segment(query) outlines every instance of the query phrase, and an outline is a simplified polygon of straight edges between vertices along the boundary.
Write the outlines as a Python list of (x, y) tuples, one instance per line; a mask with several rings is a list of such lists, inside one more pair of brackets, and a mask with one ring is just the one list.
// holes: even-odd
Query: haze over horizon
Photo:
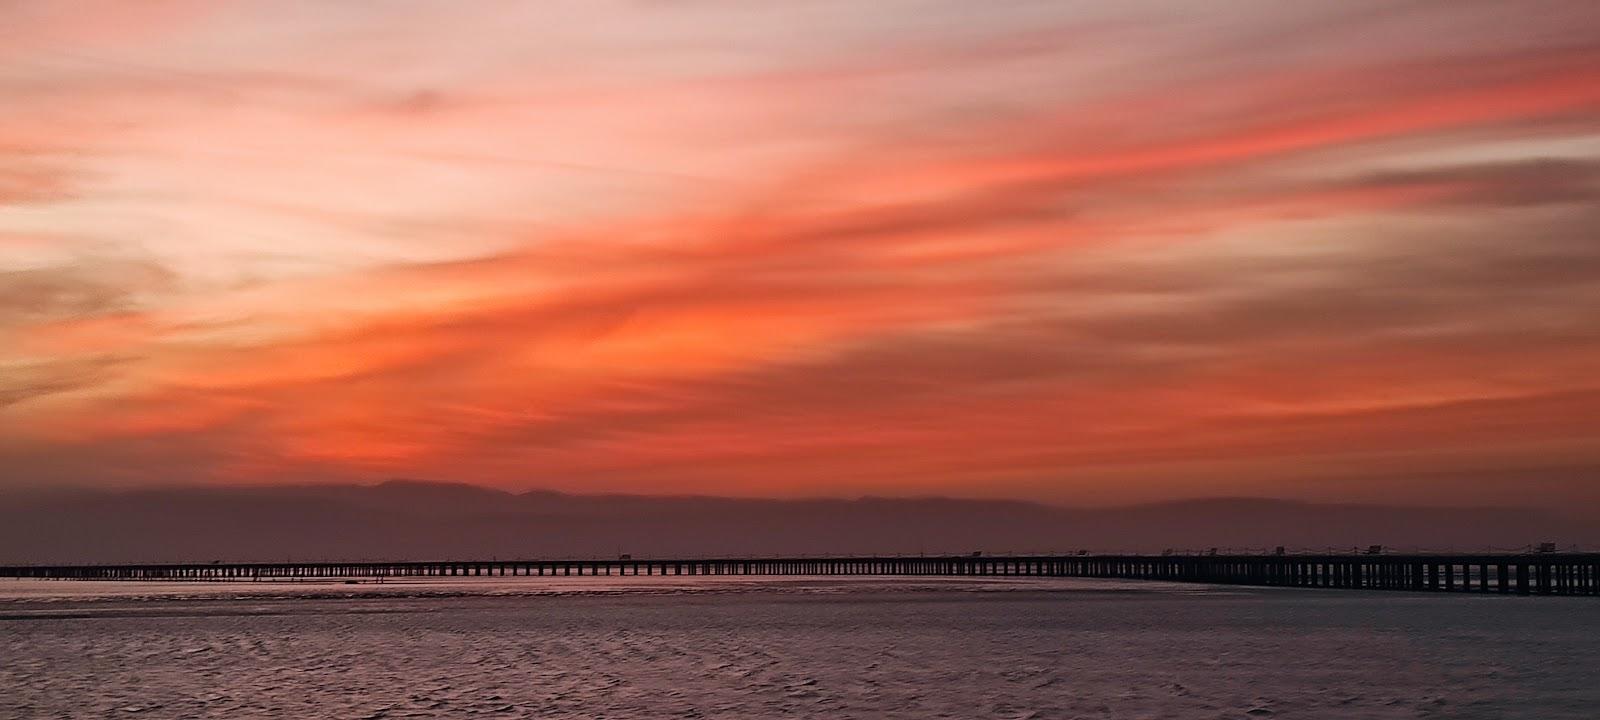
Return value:
[(827, 2), (797, 4), (604, 2), (343, 4), (233, 0), (0, 3), (0, 496), (34, 488), (265, 487), (431, 477), (510, 490), (759, 498), (955, 496), (1102, 508), (1221, 496), (1430, 508), (1509, 507), (1593, 517), (1600, 494), (1600, 6), (1593, 2), (1087, 3)]
[(1600, 507), (1589, 504), (1550, 506), (1533, 496), (1520, 503), (1477, 504), (1466, 502), (1424, 504), (1321, 501), (1263, 495), (1201, 495), (1142, 501), (1085, 502), (1067, 498), (1044, 500), (999, 496), (922, 493), (880, 494), (799, 494), (781, 497), (762, 494), (717, 494), (663, 491), (655, 493), (639, 492), (567, 491), (534, 484), (504, 487), (457, 481), (396, 477), (376, 480), (295, 482), (284, 478), (255, 484), (157, 483), (123, 486), (90, 483), (0, 487), (0, 503), (48, 498), (190, 496), (196, 497), (235, 494), (240, 497), (279, 493), (355, 493), (399, 491), (437, 492), (458, 497), (564, 498), (582, 502), (631, 501), (702, 501), (735, 503), (770, 500), (779, 503), (926, 502), (1028, 505), (1063, 510), (1101, 511), (1162, 506), (1202, 506), (1208, 504), (1232, 504), (1261, 507), (1276, 505), (1309, 507), (1382, 508), (1393, 510), (1440, 510), (1531, 511), (1569, 519), (1600, 522)]
[(1126, 552), (1270, 552), (1279, 545), (1294, 551), (1348, 551), (1376, 544), (1398, 551), (1524, 550), (1548, 541), (1564, 549), (1600, 547), (1600, 524), (1592, 511), (1561, 513), (1525, 508), (1437, 508), (1301, 503), (1278, 500), (1223, 498), (1104, 508), (1066, 508), (1019, 501), (934, 498), (873, 498), (784, 500), (693, 496), (573, 495), (541, 490), (518, 494), (461, 484), (393, 481), (372, 485), (237, 486), (123, 490), (88, 489), (0, 493), (0, 563), (273, 562), (286, 560), (436, 560), (454, 558), (603, 558), (625, 553), (641, 557), (916, 554)]

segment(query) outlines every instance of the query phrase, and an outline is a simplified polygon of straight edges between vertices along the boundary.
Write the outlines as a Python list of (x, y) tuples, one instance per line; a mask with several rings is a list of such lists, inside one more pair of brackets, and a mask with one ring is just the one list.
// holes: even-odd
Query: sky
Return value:
[(1416, 504), (1600, 504), (1600, 5), (1584, 1), (869, 2), (309, 2), (13, 0), (0, 3), (0, 488), (363, 482), (402, 477), (578, 492), (763, 496), (952, 495), (1096, 506), (1219, 495)]

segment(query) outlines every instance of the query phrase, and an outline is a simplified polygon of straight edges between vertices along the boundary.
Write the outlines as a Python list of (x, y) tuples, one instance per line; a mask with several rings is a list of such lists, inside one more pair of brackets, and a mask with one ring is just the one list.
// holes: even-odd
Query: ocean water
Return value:
[(1600, 603), (1591, 598), (1522, 598), (1234, 588), (1062, 579), (627, 578), (506, 578), (356, 585), (305, 583), (140, 584), (0, 581), (0, 718), (919, 718), (1600, 718)]

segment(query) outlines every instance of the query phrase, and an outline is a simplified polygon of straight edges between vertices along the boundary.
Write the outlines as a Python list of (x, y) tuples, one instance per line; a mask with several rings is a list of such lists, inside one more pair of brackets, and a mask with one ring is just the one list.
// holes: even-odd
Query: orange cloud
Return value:
[[(997, 7), (992, 17), (908, 37), (863, 15), (740, 16), (729, 51), (709, 51), (694, 22), (584, 8), (565, 42), (533, 44), (492, 12), (422, 4), (378, 19), (357, 10), (293, 8), (273, 21), (305, 32), (259, 33), (268, 6), (243, 3), (200, 16), (183, 7), (118, 26), (73, 28), (39, 15), (39, 53), (0, 80), (0, 152), (22, 159), (0, 185), (0, 463), (45, 482), (251, 482), (402, 475), (578, 490), (779, 495), (942, 492), (1104, 502), (1218, 493), (1309, 493), (1294, 478), (1338, 475), (1375, 498), (1385, 472), (1457, 469), (1482, 457), (1513, 465), (1547, 454), (1577, 468), (1600, 461), (1590, 443), (1600, 411), (1589, 370), (1600, 357), (1595, 243), (1600, 85), (1592, 42), (1547, 17), (1526, 33), (1488, 21), (1494, 7), (1435, 8), (1380, 16), (1286, 7), (1196, 30), (1181, 19)], [(1457, 27), (1461, 38), (1415, 38), (1407, 22)]]

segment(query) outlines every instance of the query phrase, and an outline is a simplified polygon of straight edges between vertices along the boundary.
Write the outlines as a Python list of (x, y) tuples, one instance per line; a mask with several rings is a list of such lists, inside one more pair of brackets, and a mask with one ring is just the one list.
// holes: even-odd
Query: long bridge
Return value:
[(74, 580), (217, 581), (347, 580), (434, 577), (740, 576), (1077, 577), (1256, 586), (1435, 592), (1600, 596), (1600, 553), (1538, 553), (1512, 554), (1397, 554), (1115, 555), (1082, 553), (1073, 555), (982, 555), (842, 557), (635, 559), (627, 555), (609, 559), (367, 562), (45, 565), (0, 566), (0, 577)]

